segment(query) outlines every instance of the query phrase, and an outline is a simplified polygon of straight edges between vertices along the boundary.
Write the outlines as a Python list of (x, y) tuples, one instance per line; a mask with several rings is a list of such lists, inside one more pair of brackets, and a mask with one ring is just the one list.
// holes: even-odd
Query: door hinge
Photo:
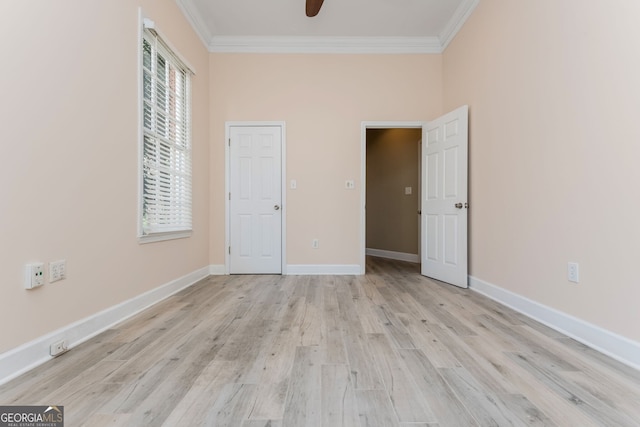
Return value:
[(230, 201), (231, 199), (231, 194), (229, 191), (229, 197), (228, 195)]
[(228, 249), (228, 253), (231, 254), (231, 248), (229, 245)]
[(228, 141), (228, 145), (231, 146), (231, 138), (229, 138)]

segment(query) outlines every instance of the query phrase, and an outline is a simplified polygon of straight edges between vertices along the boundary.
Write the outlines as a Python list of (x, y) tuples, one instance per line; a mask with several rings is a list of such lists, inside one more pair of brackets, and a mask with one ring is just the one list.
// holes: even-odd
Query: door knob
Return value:
[(280, 206), (278, 205), (274, 205), (274, 210), (279, 210), (280, 208)]
[(455, 206), (458, 209), (462, 209), (463, 207), (463, 203), (456, 203)]

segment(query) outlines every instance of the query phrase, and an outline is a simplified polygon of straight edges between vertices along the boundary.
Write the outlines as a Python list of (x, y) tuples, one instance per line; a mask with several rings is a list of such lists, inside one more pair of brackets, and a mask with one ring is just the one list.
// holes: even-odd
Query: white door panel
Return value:
[(229, 167), (230, 187), (230, 237), (229, 269), (231, 274), (281, 274), (282, 244), (281, 175), (282, 134), (280, 126), (231, 126), (230, 131), (230, 163)]
[(423, 144), (422, 151), (424, 168), (422, 182), (423, 193), (422, 204), (422, 274), (461, 287), (467, 287), (467, 219), (468, 213), (467, 206), (468, 126), (468, 107), (464, 106), (429, 123), (423, 129)]

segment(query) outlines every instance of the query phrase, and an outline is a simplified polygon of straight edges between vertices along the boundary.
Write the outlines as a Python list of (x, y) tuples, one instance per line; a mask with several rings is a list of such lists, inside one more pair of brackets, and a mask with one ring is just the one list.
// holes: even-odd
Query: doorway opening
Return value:
[(386, 129), (367, 129), (366, 134), (366, 254), (386, 258), (419, 263), (419, 243), (420, 171), (419, 160), (420, 156), (421, 128), (388, 128)]
[(367, 130), (374, 129), (415, 128), (421, 130), (422, 152), (417, 156), (422, 162), (419, 167), (421, 187), (418, 192), (420, 209), (416, 209), (416, 214), (420, 216), (421, 225), (419, 229), (420, 243), (419, 259), (422, 275), (426, 276), (464, 288), (468, 287), (468, 244), (467, 240), (468, 218), (468, 106), (464, 105), (431, 121), (423, 123), (391, 122), (363, 122), (361, 129), (361, 166), (362, 170), (361, 217), (361, 274), (365, 274), (366, 266), (367, 230)]
[(421, 204), (421, 154), (422, 122), (368, 122), (362, 124), (362, 195), (361, 266), (363, 275), (366, 269), (365, 256), (370, 255), (385, 258), (420, 263), (420, 217), (419, 213)]

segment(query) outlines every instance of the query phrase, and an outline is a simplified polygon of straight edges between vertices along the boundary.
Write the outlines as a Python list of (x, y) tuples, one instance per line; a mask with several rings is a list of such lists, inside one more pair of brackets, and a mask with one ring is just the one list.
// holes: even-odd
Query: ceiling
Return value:
[(479, 0), (325, 0), (320, 12), (316, 17), (310, 18), (305, 15), (305, 0), (175, 0), (210, 52), (281, 52), (356, 53), (441, 53), (475, 8)]

